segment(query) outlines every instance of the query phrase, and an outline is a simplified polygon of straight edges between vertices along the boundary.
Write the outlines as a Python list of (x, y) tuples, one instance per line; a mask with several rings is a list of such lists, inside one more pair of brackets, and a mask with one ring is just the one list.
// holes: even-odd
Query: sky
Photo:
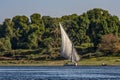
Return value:
[(85, 12), (86, 12), (91, 9), (95, 8), (99, 8), (109, 11), (110, 14), (118, 16), (120, 19), (120, 0), (0, 0), (0, 23), (3, 23), (4, 19), (7, 18), (11, 18), (11, 19), (15, 16), (20, 15), (24, 15), (28, 17), (34, 13), (38, 13), (42, 15), (43, 16), (60, 17), (66, 15), (70, 15), (75, 13), (79, 15), (80, 15)]

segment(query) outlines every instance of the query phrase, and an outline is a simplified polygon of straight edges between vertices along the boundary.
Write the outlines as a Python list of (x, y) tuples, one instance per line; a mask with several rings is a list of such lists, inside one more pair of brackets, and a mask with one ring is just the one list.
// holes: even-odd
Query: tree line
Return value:
[[(60, 17), (41, 16), (41, 14), (37, 13), (32, 14), (30, 17), (30, 20), (27, 16), (23, 15), (19, 15), (15, 16), (11, 19), (9, 18), (5, 19), (3, 23), (1, 24), (0, 25), (0, 54), (2, 54), (2, 52), (14, 50), (20, 50), (18, 49), (27, 50), (41, 49), (40, 53), (48, 54), (59, 53), (59, 50), (55, 52), (55, 50), (60, 48), (61, 44), (61, 35), (59, 25), (59, 21), (62, 24), (65, 30), (76, 47), (77, 49), (81, 51), (81, 49), (85, 48), (88, 52), (91, 51), (102, 50), (100, 51), (110, 53), (119, 52), (119, 46), (120, 26), (120, 21), (118, 17), (114, 15), (112, 15), (106, 10), (105, 10), (98, 8), (94, 8), (81, 15), (74, 14), (70, 15), (65, 15), (59, 18)], [(116, 49), (115, 50), (115, 51), (105, 45), (107, 45), (106, 43), (113, 45), (111, 46)], [(109, 35), (113, 35), (111, 37), (107, 36)], [(112, 41), (112, 39), (116, 39)], [(110, 40), (111, 38), (111, 42)]]

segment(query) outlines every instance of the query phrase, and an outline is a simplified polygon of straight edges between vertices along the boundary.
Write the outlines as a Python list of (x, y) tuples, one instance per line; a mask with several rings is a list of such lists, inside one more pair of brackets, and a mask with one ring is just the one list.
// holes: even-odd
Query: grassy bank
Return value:
[(79, 62), (79, 65), (100, 65), (104, 63), (108, 65), (120, 65), (120, 57), (94, 57), (96, 58), (84, 59)]
[[(61, 66), (65, 64), (65, 63), (70, 61), (67, 60), (56, 60), (42, 61), (27, 60), (0, 60), (0, 66)], [(120, 57), (99, 57), (95, 58), (83, 59), (78, 62), (78, 65), (102, 65), (100, 64), (104, 63), (108, 65), (120, 65)]]

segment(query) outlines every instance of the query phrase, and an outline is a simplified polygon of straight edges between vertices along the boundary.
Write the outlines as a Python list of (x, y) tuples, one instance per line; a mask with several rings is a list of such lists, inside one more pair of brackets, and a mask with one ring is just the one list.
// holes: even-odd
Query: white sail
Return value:
[(79, 61), (80, 57), (79, 59), (79, 56), (76, 51), (71, 41), (65, 31), (60, 23), (59, 22), (61, 32), (62, 42), (61, 50), (60, 55), (66, 58), (72, 60), (70, 61), (75, 62)]

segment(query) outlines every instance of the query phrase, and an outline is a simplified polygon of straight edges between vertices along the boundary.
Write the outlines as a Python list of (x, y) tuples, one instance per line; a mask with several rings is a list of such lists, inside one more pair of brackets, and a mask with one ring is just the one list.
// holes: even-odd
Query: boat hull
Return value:
[(65, 64), (62, 66), (76, 66), (78, 65), (72, 64)]

